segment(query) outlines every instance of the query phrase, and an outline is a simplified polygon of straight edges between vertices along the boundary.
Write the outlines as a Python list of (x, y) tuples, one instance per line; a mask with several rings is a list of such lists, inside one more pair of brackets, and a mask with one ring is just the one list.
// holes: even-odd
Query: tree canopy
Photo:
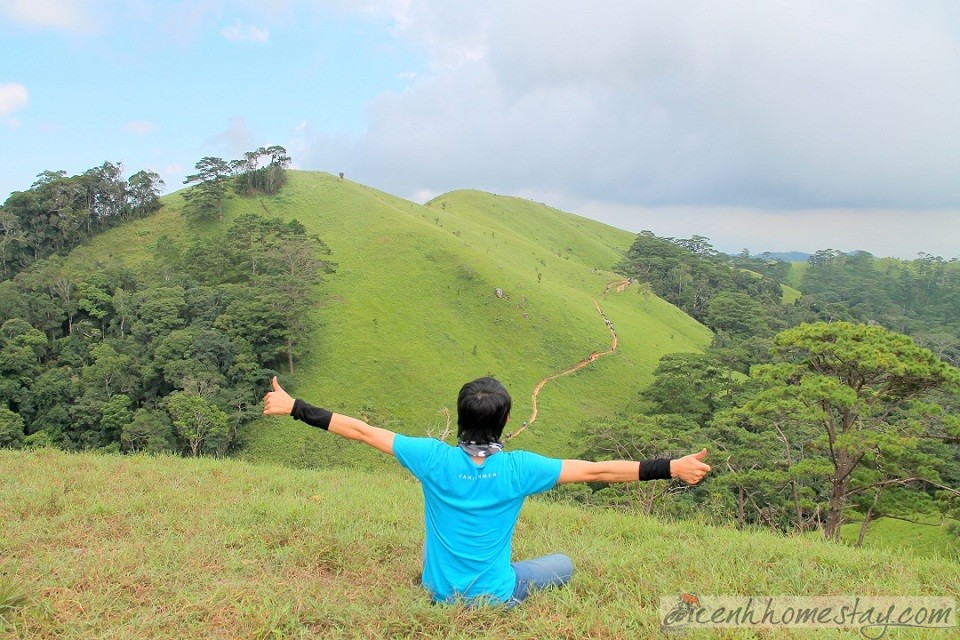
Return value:
[(246, 214), (219, 236), (199, 237), (182, 249), (161, 237), (151, 265), (138, 275), (119, 265), (103, 265), (82, 275), (66, 269), (58, 256), (36, 261), (25, 271), (0, 284), (0, 409), (0, 446), (56, 445), (67, 449), (120, 449), (126, 451), (180, 451), (192, 454), (223, 455), (239, 446), (240, 427), (256, 415), (262, 388), (279, 367), (291, 368), (308, 343), (309, 332), (303, 321), (309, 290), (334, 268), (326, 259), (330, 251), (320, 238), (308, 234), (299, 222)]
[(159, 195), (165, 183), (152, 171), (140, 170), (125, 181), (121, 165), (105, 162), (76, 176), (67, 176), (65, 171), (43, 171), (29, 189), (12, 193), (0, 208), (0, 281), (13, 276), (37, 261), (56, 253), (64, 253), (81, 244), (93, 236), (122, 222), (151, 214), (160, 207)]

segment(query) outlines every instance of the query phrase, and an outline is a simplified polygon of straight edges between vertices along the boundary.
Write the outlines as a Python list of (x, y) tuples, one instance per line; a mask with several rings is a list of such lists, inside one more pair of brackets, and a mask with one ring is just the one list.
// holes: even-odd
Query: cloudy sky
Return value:
[(867, 250), (879, 256), (915, 257), (919, 252), (960, 258), (960, 4), (953, 1), (795, 1), (363, 0), (0, 0), (0, 202), (13, 190), (27, 189), (42, 170), (78, 173), (107, 161), (123, 163), (128, 175), (144, 167), (157, 171), (173, 191), (205, 154), (232, 159), (261, 145), (282, 144), (298, 168), (329, 171), (418, 202), (452, 189), (471, 188), (526, 197), (628, 229), (678, 237), (705, 235), (722, 251)]

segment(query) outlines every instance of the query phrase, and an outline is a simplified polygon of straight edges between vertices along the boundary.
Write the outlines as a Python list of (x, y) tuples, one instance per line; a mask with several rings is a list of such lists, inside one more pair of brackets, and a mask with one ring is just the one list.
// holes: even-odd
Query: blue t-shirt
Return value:
[(424, 497), (426, 538), (423, 583), (435, 602), (453, 602), (459, 599), (487, 599), (490, 604), (506, 603), (513, 594), (516, 578), (511, 562), (511, 539), (524, 497), (551, 489), (559, 478), (562, 461), (523, 451), (500, 452), (485, 459), (479, 466), (461, 449), (432, 438), (415, 438), (397, 434), (393, 443), (393, 451), (400, 464), (412, 472), (421, 483)]

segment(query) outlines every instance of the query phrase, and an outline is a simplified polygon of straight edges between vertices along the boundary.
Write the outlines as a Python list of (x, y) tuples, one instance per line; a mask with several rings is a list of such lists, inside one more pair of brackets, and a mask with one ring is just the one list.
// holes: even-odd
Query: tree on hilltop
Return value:
[(203, 220), (215, 217), (218, 222), (223, 220), (223, 202), (228, 195), (229, 180), (234, 173), (230, 163), (219, 157), (204, 156), (195, 166), (197, 173), (188, 175), (183, 183), (195, 185), (183, 195), (187, 203), (187, 211), (196, 218)]
[(160, 208), (159, 195), (165, 183), (156, 172), (141, 170), (130, 177), (127, 182), (130, 205), (136, 217), (142, 217)]
[(245, 153), (243, 159), (232, 161), (231, 166), (236, 174), (237, 192), (248, 197), (259, 193), (270, 195), (276, 194), (286, 181), (286, 169), (290, 166), (291, 159), (285, 148), (279, 145), (274, 145), (267, 147), (261, 147), (253, 151)]

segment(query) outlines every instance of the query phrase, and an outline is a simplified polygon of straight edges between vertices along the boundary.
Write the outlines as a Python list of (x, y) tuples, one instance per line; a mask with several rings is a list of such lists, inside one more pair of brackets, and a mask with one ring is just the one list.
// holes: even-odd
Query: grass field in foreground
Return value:
[[(658, 598), (688, 592), (703, 595), (954, 595), (960, 592), (960, 565), (886, 550), (855, 549), (804, 538), (791, 538), (684, 523), (667, 523), (629, 513), (587, 509), (539, 500), (528, 501), (516, 530), (514, 554), (522, 558), (560, 550), (572, 556), (577, 572), (568, 588), (536, 595), (512, 612), (431, 606), (417, 582), (422, 541), (422, 510), (418, 484), (397, 467), (370, 474), (351, 470), (297, 470), (225, 460), (106, 456), (41, 450), (33, 452), (0, 451), (0, 591), (23, 593), (24, 599), (0, 618), (1, 638), (351, 638), (650, 638), (659, 636)], [(848, 638), (853, 631), (804, 632), (775, 630), (759, 637)], [(950, 632), (890, 632), (890, 637), (948, 638)], [(717, 633), (685, 632), (681, 638), (714, 638)], [(758, 637), (743, 630), (724, 634), (727, 638)]]

